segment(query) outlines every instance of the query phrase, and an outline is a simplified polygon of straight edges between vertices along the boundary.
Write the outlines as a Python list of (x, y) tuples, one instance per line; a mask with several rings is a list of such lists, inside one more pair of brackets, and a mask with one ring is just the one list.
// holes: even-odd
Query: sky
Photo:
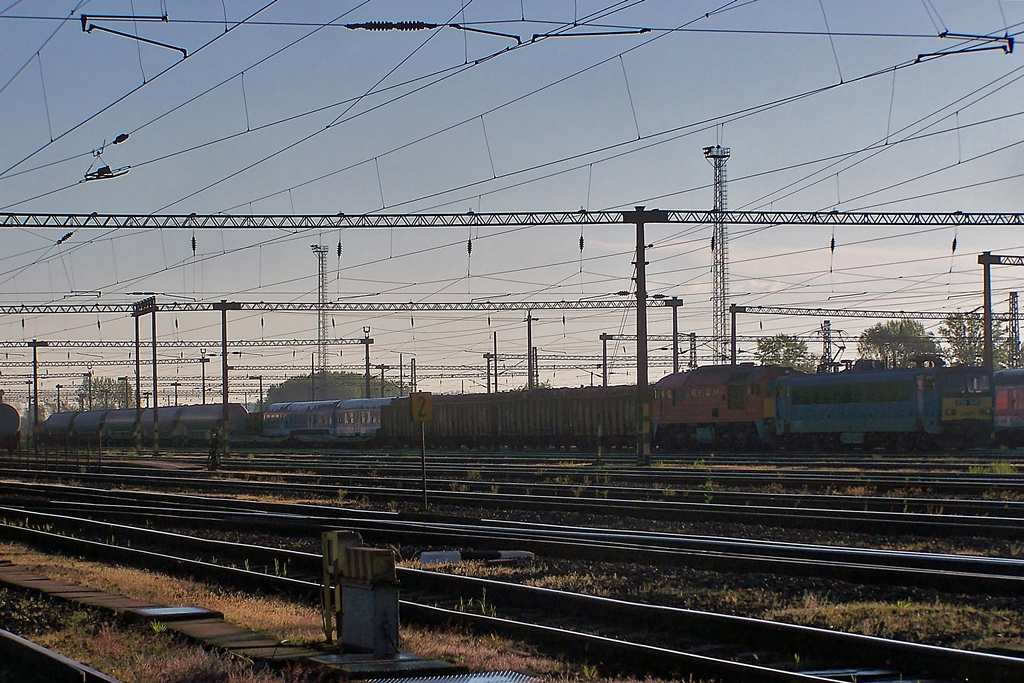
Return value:
[[(325, 214), (617, 210), (635, 207), (711, 210), (713, 172), (701, 149), (727, 145), (728, 209), (1020, 212), (1024, 65), (1021, 50), (1005, 50), (1024, 27), (1024, 3), (1019, 0), (714, 0), (600, 0), (346, 1), (0, 0), (0, 213), (227, 214)], [(57, 245), (66, 230), (0, 228), (0, 305), (136, 301), (144, 290), (164, 301), (316, 302), (319, 273), (311, 245), (325, 245), (329, 300), (387, 302), (610, 300), (634, 288), (632, 227), (565, 226), (497, 229), (192, 230), (83, 229)], [(980, 252), (1024, 254), (1024, 235), (1015, 229), (731, 226), (728, 245), (730, 302), (742, 305), (933, 311), (971, 311), (981, 304)], [(356, 340), (370, 327), (373, 364), (417, 363), (421, 391), (484, 391), (484, 374), (443, 378), (441, 368), (482, 365), (497, 332), (499, 354), (526, 354), (525, 312), (331, 313), (329, 336)], [(711, 334), (711, 225), (648, 225), (648, 292), (681, 298), (679, 331)], [(635, 314), (629, 310), (535, 311), (540, 381), (563, 387), (601, 381), (595, 361), (557, 361), (558, 355), (601, 357), (600, 334), (635, 334)], [(0, 315), (0, 340), (128, 340), (135, 334), (129, 315)], [(251, 374), (279, 378), (309, 372), (314, 345), (242, 349), (236, 386), (254, 401)], [(230, 339), (312, 340), (317, 336), (316, 313), (242, 313), (230, 315)], [(738, 324), (738, 335), (800, 334), (817, 353), (820, 318), (745, 315)], [(91, 359), (128, 360), (130, 349), (40, 349), (40, 361), (80, 361), (73, 369), (46, 368), (42, 392), (85, 371)], [(218, 340), (219, 314), (164, 312), (157, 317), (161, 340)], [(161, 349), (162, 376), (181, 380), (188, 401), (198, 393), (197, 349)], [(13, 398), (24, 391), (26, 348), (7, 348), (0, 382)], [(1024, 273), (997, 267), (992, 274), (997, 313)], [(332, 346), (327, 364), (334, 369), (362, 367), (362, 347)], [(836, 318), (852, 359), (860, 331), (877, 320)], [(434, 28), (384, 31), (345, 27), (368, 22), (422, 22)], [(524, 360), (509, 359), (501, 389), (525, 385)], [(650, 333), (671, 333), (670, 309), (650, 310)], [(629, 341), (612, 344), (609, 353), (627, 364), (637, 348)], [(635, 383), (635, 370), (620, 366), (609, 382)], [(122, 176), (84, 181), (104, 165)], [(95, 367), (98, 375), (124, 376), (126, 367)], [(664, 362), (651, 368), (651, 382), (670, 370)], [(663, 361), (670, 354), (656, 341), (650, 353)]]

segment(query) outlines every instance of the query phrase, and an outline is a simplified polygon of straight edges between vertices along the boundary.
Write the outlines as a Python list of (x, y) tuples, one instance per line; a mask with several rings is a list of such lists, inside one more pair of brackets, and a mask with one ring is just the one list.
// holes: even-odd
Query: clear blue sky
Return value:
[[(1020, 211), (1024, 66), (1020, 49), (1004, 54), (1005, 41), (938, 37), (938, 33), (1012, 37), (1024, 28), (1024, 4), (1018, 0), (951, 1), (720, 0), (716, 2), (544, 0), (282, 2), (139, 0), (0, 0), (0, 212), (77, 213), (321, 213), (578, 210), (647, 207), (710, 209), (712, 171), (700, 150), (717, 142), (730, 147), (728, 204), (731, 209)], [(631, 288), (633, 235), (623, 228), (586, 228), (581, 256), (578, 227), (482, 231), (198, 232), (194, 257), (189, 231), (80, 231), (59, 247), (60, 231), (0, 230), (0, 304), (97, 300), (116, 303), (138, 299), (128, 292), (157, 290), (169, 298), (316, 301), (315, 242), (329, 246), (330, 297), (386, 301), (546, 300), (592, 298)], [(1024, 240), (1018, 229), (838, 229), (830, 252), (831, 228), (733, 228), (730, 232), (730, 291), (736, 304), (967, 311), (980, 304), (979, 252), (1022, 253)], [(400, 353), (424, 366), (480, 364), (497, 330), (500, 352), (525, 353), (523, 314), (420, 315), (332, 315), (328, 329), (338, 337), (360, 337), (368, 324), (375, 339), (373, 362), (397, 365)], [(710, 334), (710, 227), (650, 226), (649, 291), (684, 298), (680, 328)], [(633, 314), (538, 312), (533, 337), (542, 354), (600, 354), (600, 333), (634, 333)], [(2, 339), (131, 339), (130, 318), (0, 317)], [(315, 338), (316, 315), (233, 315), (231, 338)], [(219, 315), (161, 315), (161, 337), (219, 339)], [(813, 333), (816, 318), (742, 320), (739, 334)], [(291, 365), (308, 373), (311, 346), (246, 356), (246, 365)], [(344, 23), (422, 20), (442, 27), (418, 31), (351, 31)], [(999, 307), (1024, 274), (1001, 268), (994, 273)], [(555, 373), (542, 364), (541, 380), (561, 384), (590, 383), (589, 372)], [(78, 182), (102, 165), (132, 170), (118, 179)], [(429, 380), (421, 389), (458, 392), (461, 380)], [(651, 333), (669, 333), (668, 312), (652, 312)], [(851, 338), (873, 321), (834, 320)], [(349, 347), (330, 363), (360, 364), (361, 350)], [(169, 21), (127, 21), (102, 15), (160, 16)], [(162, 47), (105, 32), (103, 27), (166, 44)], [(96, 350), (70, 351), (71, 360), (97, 356)], [(162, 372), (191, 378), (194, 365)], [(100, 29), (82, 32), (81, 13)], [(66, 360), (67, 350), (42, 357)]]

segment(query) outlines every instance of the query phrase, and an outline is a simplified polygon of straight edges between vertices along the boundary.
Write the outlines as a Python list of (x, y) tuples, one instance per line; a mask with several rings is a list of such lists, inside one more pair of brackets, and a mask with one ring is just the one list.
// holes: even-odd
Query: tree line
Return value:
[[(912, 320), (891, 320), (868, 327), (858, 336), (857, 353), (861, 358), (877, 360), (886, 368), (906, 367), (915, 356), (939, 356), (952, 365), (980, 366), (983, 362), (984, 342), (983, 317), (979, 312), (949, 314), (940, 324), (938, 334), (928, 331), (920, 322)], [(808, 373), (816, 372), (823, 361), (821, 355), (812, 352), (805, 341), (793, 335), (780, 334), (758, 340), (755, 356), (760, 364), (792, 367)], [(993, 321), (992, 339), (994, 367), (1007, 367), (1011, 356), (1010, 339), (1003, 321)]]

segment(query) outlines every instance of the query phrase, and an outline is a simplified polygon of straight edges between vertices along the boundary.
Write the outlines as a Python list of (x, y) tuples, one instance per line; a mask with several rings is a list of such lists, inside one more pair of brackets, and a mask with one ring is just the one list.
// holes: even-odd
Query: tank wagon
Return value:
[(12, 454), (18, 448), (20, 441), (20, 426), (21, 420), (20, 415), (17, 409), (10, 405), (2, 402), (3, 398), (1, 390), (0, 392), (0, 449), (5, 449)]
[[(98, 439), (101, 443), (113, 445), (132, 445), (135, 441), (135, 428), (137, 413), (136, 409), (113, 409), (108, 410), (56, 413), (51, 415), (40, 426), (41, 437), (53, 440), (66, 439), (73, 443), (95, 443)], [(161, 443), (182, 445), (208, 442), (212, 430), (219, 428), (223, 417), (223, 406), (219, 404), (171, 406), (157, 408)], [(249, 437), (256, 433), (248, 411), (241, 404), (228, 404), (228, 420), (233, 440)], [(153, 412), (151, 408), (141, 410), (140, 430), (143, 441), (152, 441), (154, 432)]]

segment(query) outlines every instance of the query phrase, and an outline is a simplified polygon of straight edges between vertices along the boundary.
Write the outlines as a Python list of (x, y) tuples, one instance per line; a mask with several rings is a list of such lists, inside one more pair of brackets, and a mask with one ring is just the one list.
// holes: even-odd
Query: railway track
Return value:
[[(826, 494), (807, 493), (810, 483), (828, 482), (828, 488), (841, 488), (834, 484), (835, 478), (796, 479), (788, 481), (788, 487), (803, 492), (795, 493), (725, 488), (712, 473), (691, 489), (676, 486), (693, 486), (695, 482), (678, 480), (669, 473), (645, 486), (640, 482), (627, 480), (621, 483), (618, 472), (606, 474), (557, 470), (545, 475), (529, 472), (499, 470), (494, 473), (475, 471), (446, 470), (431, 472), (427, 486), (434, 491), (451, 491), (626, 500), (660, 500), (674, 502), (706, 502), (710, 500), (733, 505), (751, 505), (887, 512), (892, 511), (931, 513), (941, 510), (944, 514), (1024, 518), (1024, 494), (1021, 500), (944, 498), (906, 492), (931, 488), (937, 481), (904, 478), (899, 496)], [(340, 464), (320, 467), (310, 472), (299, 467), (283, 470), (237, 466), (225, 467), (217, 477), (223, 481), (267, 481), (277, 477), (298, 485), (308, 484), (361, 489), (379, 487), (382, 479), (394, 488), (422, 490), (421, 465), (402, 467), (362, 467), (364, 474), (340, 473), (357, 469)], [(973, 482), (965, 488), (962, 475), (957, 493), (972, 491), (1011, 493), (1024, 483), (1007, 479)], [(134, 477), (154, 476), (153, 467), (114, 466), (105, 468), (107, 474)], [(769, 473), (759, 481), (760, 488), (776, 488), (780, 482)], [(877, 481), (865, 475), (858, 487), (845, 488), (875, 489)], [(941, 488), (956, 484), (951, 478), (937, 483)], [(196, 476), (207, 477), (205, 470), (191, 470)], [(892, 480), (877, 482), (891, 489)]]
[(549, 557), (683, 567), (718, 572), (756, 572), (876, 585), (912, 586), (937, 591), (1015, 597), (1024, 594), (1024, 559), (929, 553), (919, 553), (652, 532), (475, 519), (437, 518), (426, 515), (404, 515), (307, 505), (295, 505), (182, 495), (95, 491), (63, 487), (37, 487), (22, 491), (21, 500), (0, 508), (0, 515), (9, 521), (24, 520), (38, 527), (50, 526), (91, 532), (94, 537), (122, 536), (141, 523), (162, 528), (212, 528), (318, 539), (322, 530), (341, 527), (358, 531), (373, 542), (415, 548), (525, 549)]
[[(865, 491), (899, 497), (909, 491), (965, 496), (998, 492), (1024, 501), (1024, 472), (994, 473), (992, 461), (967, 461), (938, 471), (910, 461), (899, 468), (876, 468), (877, 459), (848, 461), (844, 453), (831, 462), (818, 462), (812, 467), (777, 458), (752, 463), (720, 456), (709, 459), (691, 458), (681, 462), (667, 461), (662, 466), (638, 467), (632, 461), (606, 461), (599, 467), (590, 459), (548, 457), (511, 462), (483, 454), (474, 459), (446, 454), (429, 454), (428, 463), (429, 474), (432, 479), (479, 485), (519, 483), (533, 486), (563, 482), (567, 485), (600, 487), (601, 482), (658, 494), (658, 489), (718, 491), (743, 490), (754, 491), (833, 492), (846, 490)], [(287, 476), (300, 472), (310, 477), (356, 476), (418, 481), (421, 475), (420, 455), (373, 454), (311, 457), (258, 455), (227, 458), (221, 464), (221, 473), (241, 476), (258, 474)], [(105, 472), (142, 473), (162, 463), (199, 470), (205, 469), (206, 458), (181, 456), (142, 461), (106, 460)], [(1004, 456), (1000, 471), (1024, 464), (1024, 455), (1009, 451), (1016, 457)]]
[[(763, 497), (747, 493), (726, 494), (717, 490), (703, 490), (703, 500), (681, 500), (663, 490), (659, 499), (614, 498), (604, 486), (586, 487), (562, 486), (541, 495), (528, 486), (485, 484), (482, 490), (460, 490), (468, 486), (437, 479), (428, 482), (428, 497), (432, 504), (491, 509), (511, 509), (590, 514), (675, 521), (707, 521), (874, 534), (910, 534), (925, 537), (971, 536), (1024, 542), (1024, 503), (1014, 501), (954, 500), (926, 498), (846, 497), (825, 496), (806, 500), (799, 496), (780, 497), (774, 494)], [(392, 486), (393, 480), (380, 475), (361, 486), (341, 477), (329, 483), (314, 483), (299, 475), (277, 480), (227, 478), (197, 471), (155, 473), (151, 471), (113, 474), (13, 471), (7, 475), (47, 481), (71, 480), (116, 488), (145, 488), (153, 490), (196, 490), (211, 494), (242, 494), (337, 499), (341, 490), (346, 497), (391, 503), (399, 501), (418, 506), (423, 495), (419, 486), (408, 480), (406, 487)]]
[[(1024, 660), (995, 655), (942, 648), (737, 617), (675, 609), (405, 568), (399, 574), (405, 598), (401, 603), (403, 618), (428, 623), (466, 622), (477, 629), (511, 634), (600, 662), (605, 669), (640, 674), (717, 676), (732, 681), (782, 682), (847, 681), (958, 683), (981, 681), (996, 683), (1024, 679)], [(49, 531), (3, 525), (3, 534), (24, 542), (133, 565), (186, 573), (249, 588), (267, 589), (307, 597), (318, 592), (319, 555), (218, 541), (139, 528), (118, 527), (122, 544), (131, 539), (132, 547), (66, 536)], [(482, 597), (493, 607), (482, 615), (455, 609), (455, 601)], [(288, 566), (288, 576), (250, 571), (238, 565), (272, 564), (276, 567)], [(212, 554), (219, 558), (218, 564), (202, 560)]]

